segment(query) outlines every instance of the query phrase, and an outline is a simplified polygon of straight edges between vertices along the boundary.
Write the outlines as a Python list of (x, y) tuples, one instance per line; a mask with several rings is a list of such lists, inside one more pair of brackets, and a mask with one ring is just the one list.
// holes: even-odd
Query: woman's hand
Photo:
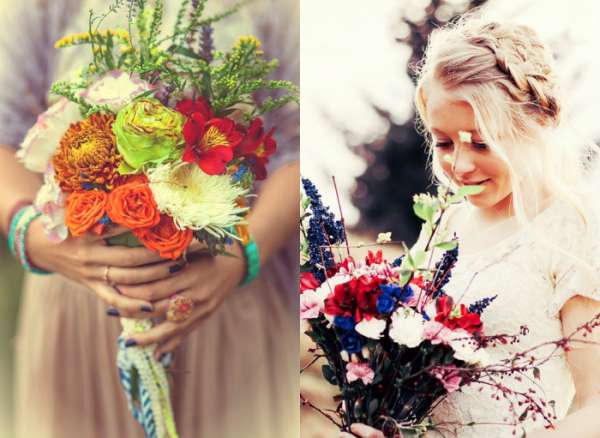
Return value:
[(124, 233), (127, 229), (119, 227), (111, 229), (101, 237), (89, 234), (79, 237), (70, 237), (59, 243), (50, 241), (46, 236), (40, 220), (36, 219), (32, 222), (27, 235), (27, 253), (32, 263), (39, 268), (63, 275), (89, 288), (111, 307), (110, 314), (114, 316), (145, 318), (153, 311), (153, 304), (148, 300), (123, 296), (115, 289), (114, 284), (141, 284), (159, 280), (169, 276), (173, 266), (178, 263), (172, 261), (164, 262), (158, 254), (143, 247), (133, 248), (118, 246), (108, 246), (104, 239)]
[[(353, 423), (350, 427), (352, 434), (344, 432), (339, 433), (340, 438), (353, 438), (357, 436), (361, 438), (385, 438), (382, 432), (369, 426), (359, 423)], [(398, 438), (402, 438), (402, 435), (399, 431), (396, 436)]]
[(180, 271), (169, 278), (157, 281), (151, 284), (123, 286), (119, 288), (123, 295), (130, 298), (154, 302), (155, 311), (149, 316), (158, 316), (166, 313), (169, 305), (169, 298), (175, 293), (193, 299), (194, 307), (190, 316), (185, 321), (177, 322), (166, 320), (146, 332), (137, 334), (129, 339), (129, 345), (140, 345), (159, 344), (155, 354), (158, 359), (163, 353), (172, 351), (181, 343), (185, 336), (196, 328), (199, 323), (216, 309), (233, 289), (237, 287), (244, 277), (246, 270), (246, 264), (242, 249), (238, 244), (228, 246), (227, 251), (235, 257), (225, 255), (213, 257), (205, 254), (192, 254), (188, 256), (189, 264)]

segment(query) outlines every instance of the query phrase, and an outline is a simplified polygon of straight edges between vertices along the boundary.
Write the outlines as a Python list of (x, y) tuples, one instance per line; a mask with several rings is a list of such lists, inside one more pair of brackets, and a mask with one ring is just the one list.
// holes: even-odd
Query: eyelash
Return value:
[[(487, 144), (479, 142), (472, 142), (471, 144), (473, 145), (475, 149), (484, 150), (488, 148)], [(434, 146), (438, 148), (447, 148), (453, 145), (453, 143), (451, 142), (439, 142), (434, 144)]]

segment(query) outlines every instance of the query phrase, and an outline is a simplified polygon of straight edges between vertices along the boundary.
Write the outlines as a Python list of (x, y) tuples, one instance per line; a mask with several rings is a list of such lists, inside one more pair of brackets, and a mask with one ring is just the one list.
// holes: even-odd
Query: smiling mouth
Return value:
[(484, 184), (492, 180), (490, 179), (487, 179), (476, 182), (466, 182), (460, 181), (459, 183), (464, 186), (475, 186)]

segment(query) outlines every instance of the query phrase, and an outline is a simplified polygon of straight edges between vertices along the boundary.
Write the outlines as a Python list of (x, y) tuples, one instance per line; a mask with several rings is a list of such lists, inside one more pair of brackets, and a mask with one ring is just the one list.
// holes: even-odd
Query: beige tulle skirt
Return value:
[[(297, 300), (290, 296), (290, 285), (276, 271), (267, 269), (251, 285), (234, 291), (215, 313), (201, 323), (176, 351), (173, 366), (173, 404), (180, 438), (282, 438), (299, 436), (298, 377), (298, 323)], [(58, 275), (46, 276), (28, 275), (26, 279), (16, 346), (16, 438), (143, 438), (142, 428), (131, 418), (119, 381), (116, 366), (116, 340), (120, 333), (120, 324), (117, 318), (106, 316), (106, 306), (86, 289)]]

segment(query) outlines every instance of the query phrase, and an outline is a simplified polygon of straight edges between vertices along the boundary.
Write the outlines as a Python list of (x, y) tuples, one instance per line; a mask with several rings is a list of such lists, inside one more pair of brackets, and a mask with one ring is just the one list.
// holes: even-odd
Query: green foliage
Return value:
[[(91, 46), (93, 59), (89, 66), (76, 84), (63, 84), (55, 90), (82, 106), (84, 112), (92, 111), (72, 90), (76, 88), (83, 89), (98, 76), (115, 69), (138, 73), (144, 79), (152, 83), (159, 82), (170, 91), (172, 99), (179, 99), (190, 90), (194, 96), (203, 96), (209, 100), (217, 116), (227, 115), (237, 108), (243, 107), (245, 121), (276, 110), (289, 103), (299, 103), (299, 88), (289, 81), (268, 79), (278, 65), (277, 59), (266, 59), (260, 47), (260, 42), (253, 37), (240, 37), (233, 47), (224, 52), (215, 52), (212, 48), (197, 44), (197, 38), (203, 27), (210, 26), (238, 11), (245, 2), (241, 2), (215, 15), (204, 16), (206, 0), (199, 0), (196, 7), (191, 7), (189, 0), (181, 0), (172, 34), (162, 35), (164, 0), (131, 0), (127, 2), (129, 9), (128, 31), (107, 29), (101, 31), (100, 26), (106, 17), (124, 6), (126, 0), (115, 0), (104, 14), (97, 15), (90, 9), (87, 34), (80, 34), (63, 39), (59, 47), (87, 44)], [(278, 95), (257, 102), (256, 93), (263, 90), (276, 91)]]

